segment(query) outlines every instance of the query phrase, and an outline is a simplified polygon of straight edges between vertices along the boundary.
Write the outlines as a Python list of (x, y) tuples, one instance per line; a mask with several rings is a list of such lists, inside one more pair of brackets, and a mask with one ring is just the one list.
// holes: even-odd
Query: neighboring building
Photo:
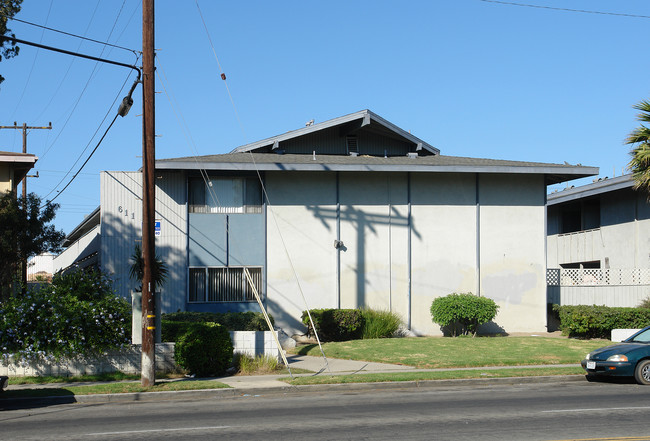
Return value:
[(53, 272), (53, 262), (55, 255), (49, 252), (44, 252), (27, 260), (27, 282), (41, 282), (46, 281), (48, 282), (52, 280)]
[(593, 304), (611, 306), (636, 306), (645, 298), (650, 296), (650, 205), (647, 194), (633, 189), (633, 181), (630, 174), (615, 178), (599, 179), (590, 184), (553, 193), (548, 196), (548, 247), (547, 254), (549, 303), (566, 304)]
[(38, 158), (32, 154), (9, 152), (0, 151), (0, 192), (12, 191), (16, 191), (18, 185), (33, 167)]
[[(429, 308), (434, 298), (456, 292), (472, 292), (492, 298), (501, 306), (491, 330), (543, 332), (546, 324), (546, 253), (545, 234), (547, 185), (596, 174), (597, 168), (563, 165), (443, 156), (434, 147), (367, 110), (306, 127), (238, 148), (228, 154), (156, 160), (156, 253), (168, 265), (169, 277), (162, 290), (162, 311), (238, 311), (259, 309), (244, 274), (248, 270), (270, 313), (288, 334), (304, 329), (299, 319), (303, 309), (372, 307), (397, 312), (416, 334), (440, 334), (440, 327), (432, 323)], [(69, 236), (69, 249), (55, 260), (68, 264), (94, 261), (113, 276), (118, 294), (126, 297), (136, 284), (128, 279), (129, 259), (141, 236), (141, 172), (101, 172), (101, 206)]]

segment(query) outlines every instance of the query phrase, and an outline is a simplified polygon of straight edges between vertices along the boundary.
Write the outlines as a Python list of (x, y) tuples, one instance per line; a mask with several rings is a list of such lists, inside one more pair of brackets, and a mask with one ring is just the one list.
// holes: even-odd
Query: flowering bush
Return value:
[(110, 280), (97, 270), (85, 271), (80, 270), (63, 276), (55, 276), (51, 285), (46, 285), (38, 289), (30, 291), (24, 296), (13, 297), (0, 305), (0, 349), (6, 361), (12, 355), (15, 361), (31, 361), (81, 357), (97, 355), (112, 349), (117, 349), (129, 343), (131, 319), (131, 306), (126, 300), (115, 296)]

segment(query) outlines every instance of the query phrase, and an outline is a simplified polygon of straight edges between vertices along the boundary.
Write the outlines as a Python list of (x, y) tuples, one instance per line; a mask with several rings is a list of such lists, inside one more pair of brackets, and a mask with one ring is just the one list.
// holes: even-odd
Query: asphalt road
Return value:
[(105, 404), (82, 404), (56, 405), (29, 409), (7, 410), (0, 412), (0, 439), (5, 440), (78, 440), (198, 439), (243, 440), (428, 440), (551, 440), (633, 437), (650, 441), (650, 388), (631, 384), (589, 383), (585, 382), (517, 385), (511, 386), (458, 387), (325, 393), (306, 392), (191, 401), (172, 401)]

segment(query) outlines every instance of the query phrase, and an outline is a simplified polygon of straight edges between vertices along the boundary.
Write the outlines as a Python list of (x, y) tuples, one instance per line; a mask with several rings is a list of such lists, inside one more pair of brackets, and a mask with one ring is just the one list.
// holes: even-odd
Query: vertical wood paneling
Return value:
[[(141, 172), (101, 172), (102, 268), (112, 276), (117, 294), (129, 298), (131, 289), (135, 289), (137, 284), (129, 279), (130, 259), (136, 244), (141, 245), (142, 208), (141, 197), (142, 193)], [(168, 267), (169, 277), (161, 290), (162, 312), (170, 312), (185, 308), (186, 286), (187, 209), (186, 204), (186, 181), (183, 173), (173, 172), (156, 172), (156, 219), (161, 225), (160, 235), (156, 237), (156, 254)]]

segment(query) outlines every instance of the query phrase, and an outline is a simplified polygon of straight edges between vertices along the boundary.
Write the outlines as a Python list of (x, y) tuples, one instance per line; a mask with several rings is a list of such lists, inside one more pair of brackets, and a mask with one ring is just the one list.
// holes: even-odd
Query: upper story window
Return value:
[(206, 181), (200, 178), (190, 178), (189, 183), (189, 213), (221, 213), (225, 214), (246, 213), (262, 213), (262, 190), (258, 178), (235, 178), (225, 177), (223, 178), (211, 178)]
[(600, 201), (597, 197), (593, 199), (587, 199), (570, 204), (562, 205), (559, 211), (561, 223), (560, 233), (562, 234), (593, 229), (600, 227)]

